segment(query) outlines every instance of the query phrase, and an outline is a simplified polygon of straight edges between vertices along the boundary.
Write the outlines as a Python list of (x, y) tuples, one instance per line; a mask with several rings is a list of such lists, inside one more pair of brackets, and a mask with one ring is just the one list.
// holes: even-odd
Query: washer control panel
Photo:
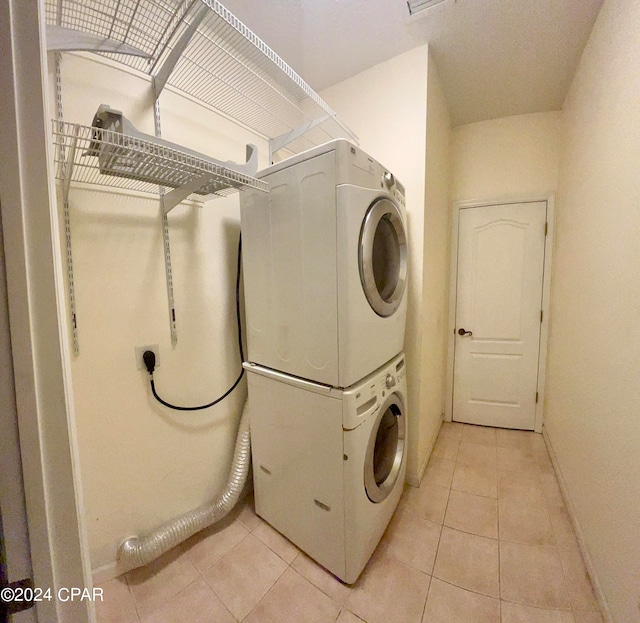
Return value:
[(388, 396), (399, 391), (404, 395), (405, 371), (405, 360), (402, 353), (380, 370), (366, 378), (356, 385), (343, 391), (343, 427), (348, 430), (357, 427), (361, 421), (376, 413), (383, 404)]

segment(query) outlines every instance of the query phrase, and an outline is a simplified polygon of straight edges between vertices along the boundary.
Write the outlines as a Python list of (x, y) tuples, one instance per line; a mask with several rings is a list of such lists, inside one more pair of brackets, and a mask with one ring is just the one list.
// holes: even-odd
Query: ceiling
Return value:
[(406, 0), (227, 0), (222, 3), (260, 37), (317, 91), (342, 81), (370, 67), (420, 45), (428, 43), (448, 101), (453, 125), (519, 114), (560, 109), (601, 4), (603, 0), (446, 0), (410, 18)]

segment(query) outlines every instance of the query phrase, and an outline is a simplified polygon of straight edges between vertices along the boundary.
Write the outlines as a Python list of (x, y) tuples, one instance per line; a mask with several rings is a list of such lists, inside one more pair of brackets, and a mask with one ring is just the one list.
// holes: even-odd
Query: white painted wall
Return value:
[(640, 622), (640, 242), (640, 36), (640, 4), (635, 0), (605, 0), (563, 108), (564, 134), (557, 201), (557, 223), (552, 285), (551, 333), (548, 362), (545, 427), (554, 450), (578, 528), (610, 610), (613, 622), (624, 623)]
[(446, 369), (450, 240), (450, 167), (449, 150), (451, 131), (449, 111), (435, 63), (430, 54), (428, 68), (426, 166), (422, 303), (421, 324), (423, 334), (420, 369), (420, 416), (417, 434), (417, 455), (409, 473), (410, 478), (415, 474), (421, 479), (442, 421)]
[[(424, 311), (423, 307), (425, 279), (424, 268), (433, 249), (425, 250), (425, 228), (430, 221), (439, 219), (436, 212), (446, 194), (447, 180), (443, 170), (444, 164), (435, 157), (427, 163), (427, 152), (430, 142), (435, 153), (437, 146), (447, 143), (446, 139), (436, 138), (438, 131), (434, 130), (429, 141), (427, 130), (428, 86), (430, 60), (427, 46), (422, 46), (369, 69), (343, 82), (324, 90), (321, 95), (359, 137), (361, 147), (391, 170), (405, 186), (409, 242), (409, 272), (408, 309), (405, 349), (407, 364), (409, 424), (409, 455), (407, 480), (417, 484), (420, 477), (419, 470), (427, 458), (420, 456), (421, 438), (435, 427), (424, 423), (434, 416), (428, 413), (423, 399), (425, 371), (423, 364), (431, 365), (429, 347), (425, 342)], [(440, 89), (436, 95), (438, 109), (434, 113), (434, 123), (442, 134), (448, 132), (448, 123), (443, 96)], [(437, 177), (438, 188), (426, 194), (425, 177), (430, 171)], [(437, 304), (430, 300), (430, 330), (437, 325)], [(430, 79), (434, 89), (439, 89), (437, 76), (433, 72)], [(433, 275), (426, 276), (426, 285), (433, 286)], [(439, 421), (442, 406), (438, 406), (435, 413)], [(431, 355), (436, 362), (439, 358), (438, 353)]]
[[(154, 376), (158, 392), (169, 402), (191, 406), (212, 401), (232, 384), (240, 370), (236, 328), (234, 288), (239, 221), (239, 195), (212, 201), (202, 207), (180, 205), (169, 214), (171, 248), (179, 343), (173, 348), (170, 341), (159, 200), (127, 196), (115, 192), (74, 188), (70, 200), (80, 354), (72, 360), (73, 388), (92, 565), (95, 569), (114, 562), (117, 545), (127, 536), (146, 532), (213, 497), (227, 479), (239, 416), (246, 393), (244, 381), (225, 402), (205, 411), (182, 413), (162, 408), (150, 395), (147, 372), (136, 370), (134, 346), (160, 344), (160, 365)], [(64, 120), (89, 125), (100, 103), (121, 110), (141, 132), (154, 133), (149, 79), (93, 57), (66, 53), (62, 66)], [(202, 106), (167, 90), (161, 96), (162, 137), (223, 160), (244, 161), (246, 142), (258, 142), (263, 167), (268, 153), (264, 141)]]
[(539, 194), (543, 196), (555, 191), (557, 186), (560, 145), (561, 112), (549, 112), (521, 115), (479, 122), (457, 127), (452, 130), (451, 155), (451, 195), (453, 201), (510, 198), (525, 194)]

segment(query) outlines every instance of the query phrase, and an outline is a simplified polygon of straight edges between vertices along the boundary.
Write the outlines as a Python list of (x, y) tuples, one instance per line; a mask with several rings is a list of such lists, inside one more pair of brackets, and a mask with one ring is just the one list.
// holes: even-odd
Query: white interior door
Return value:
[(459, 219), (453, 401), (453, 420), (462, 422), (508, 428), (534, 430), (537, 393), (538, 359), (539, 359), (546, 222), (546, 202), (536, 202), (486, 206), (461, 209)]

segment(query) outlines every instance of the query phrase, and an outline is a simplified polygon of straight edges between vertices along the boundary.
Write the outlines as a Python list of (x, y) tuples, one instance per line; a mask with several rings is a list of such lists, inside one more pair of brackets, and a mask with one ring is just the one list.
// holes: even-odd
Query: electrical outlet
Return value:
[(159, 347), (158, 343), (153, 345), (150, 345), (135, 347), (135, 352), (137, 368), (139, 370), (147, 370), (143, 360), (143, 356), (144, 352), (149, 350), (154, 352), (156, 359), (155, 363), (155, 367), (158, 368), (160, 364), (159, 353)]

